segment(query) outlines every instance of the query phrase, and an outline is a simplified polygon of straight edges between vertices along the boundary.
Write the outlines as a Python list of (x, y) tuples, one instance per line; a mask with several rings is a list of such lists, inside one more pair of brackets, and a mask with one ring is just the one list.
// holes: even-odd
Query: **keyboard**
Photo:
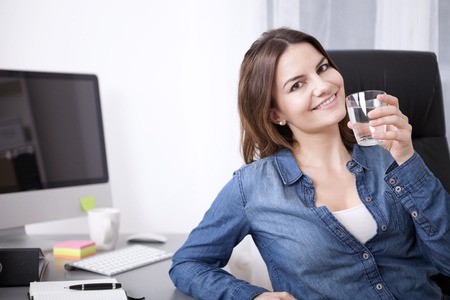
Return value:
[(68, 270), (81, 269), (108, 276), (111, 276), (147, 265), (172, 258), (173, 253), (151, 247), (140, 245), (132, 245), (123, 248), (104, 253), (100, 253), (86, 258), (65, 264), (65, 269)]

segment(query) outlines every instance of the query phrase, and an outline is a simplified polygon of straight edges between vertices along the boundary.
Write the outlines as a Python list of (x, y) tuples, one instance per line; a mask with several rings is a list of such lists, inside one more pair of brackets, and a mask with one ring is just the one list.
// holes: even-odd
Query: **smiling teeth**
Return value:
[(329, 99), (323, 102), (317, 106), (312, 110), (315, 110), (321, 108), (331, 103), (335, 100), (336, 96), (335, 95), (333, 96)]

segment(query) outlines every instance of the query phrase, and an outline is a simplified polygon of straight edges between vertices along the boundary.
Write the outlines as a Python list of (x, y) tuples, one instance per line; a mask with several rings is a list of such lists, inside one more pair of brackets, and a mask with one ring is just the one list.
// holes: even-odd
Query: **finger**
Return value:
[(377, 99), (381, 102), (388, 104), (386, 105), (394, 106), (398, 108), (399, 106), (399, 102), (397, 97), (387, 94), (381, 94), (377, 96)]
[(408, 123), (409, 122), (408, 117), (401, 112), (397, 107), (393, 106), (383, 106), (385, 107), (380, 107), (373, 110), (368, 113), (368, 117), (373, 121), (375, 122), (375, 125), (387, 124), (389, 120), (389, 119), (385, 119), (391, 117), (396, 117), (393, 119), (391, 119), (393, 121), (397, 120)]
[(406, 123), (402, 125), (389, 125), (387, 126), (385, 131), (379, 130), (372, 133), (374, 139), (375, 139), (391, 141), (396, 141), (402, 143), (404, 142), (409, 143), (411, 140), (412, 127), (410, 124)]
[(408, 132), (412, 132), (412, 127), (409, 123), (408, 117), (404, 115), (400, 113), (400, 114), (389, 115), (370, 120), (369, 125), (374, 127), (378, 126), (387, 125), (389, 130), (389, 126), (392, 126), (396, 128), (396, 130), (403, 130)]
[(266, 292), (259, 295), (255, 298), (253, 299), (264, 300), (296, 300), (293, 296), (286, 292)]
[(378, 107), (370, 111), (367, 115), (369, 118), (370, 119), (376, 119), (385, 116), (394, 114), (398, 114), (399, 110), (394, 106), (381, 106), (383, 107)]
[(386, 141), (409, 142), (410, 138), (410, 133), (409, 133), (405, 131), (392, 130), (388, 131), (378, 131), (373, 133), (372, 135), (374, 139), (385, 141)]
[(352, 125), (351, 121), (347, 121), (349, 122), (347, 124), (348, 128), (353, 129), (353, 123)]

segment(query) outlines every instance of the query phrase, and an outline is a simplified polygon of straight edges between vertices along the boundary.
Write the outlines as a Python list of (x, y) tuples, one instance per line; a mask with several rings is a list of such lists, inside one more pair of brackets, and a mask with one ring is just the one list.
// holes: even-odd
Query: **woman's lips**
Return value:
[(326, 100), (320, 103), (320, 104), (313, 108), (313, 110), (315, 110), (325, 107), (330, 104), (334, 102), (336, 98), (336, 95), (333, 95), (333, 96)]

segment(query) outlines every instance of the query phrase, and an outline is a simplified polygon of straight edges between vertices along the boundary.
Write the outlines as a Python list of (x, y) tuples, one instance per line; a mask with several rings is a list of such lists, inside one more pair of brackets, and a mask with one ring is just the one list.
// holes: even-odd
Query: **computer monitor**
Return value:
[(12, 232), (24, 231), (24, 225), (83, 216), (87, 214), (80, 202), (95, 202), (95, 206), (112, 206), (103, 127), (98, 79), (97, 75), (8, 70), (0, 70), (0, 240)]

